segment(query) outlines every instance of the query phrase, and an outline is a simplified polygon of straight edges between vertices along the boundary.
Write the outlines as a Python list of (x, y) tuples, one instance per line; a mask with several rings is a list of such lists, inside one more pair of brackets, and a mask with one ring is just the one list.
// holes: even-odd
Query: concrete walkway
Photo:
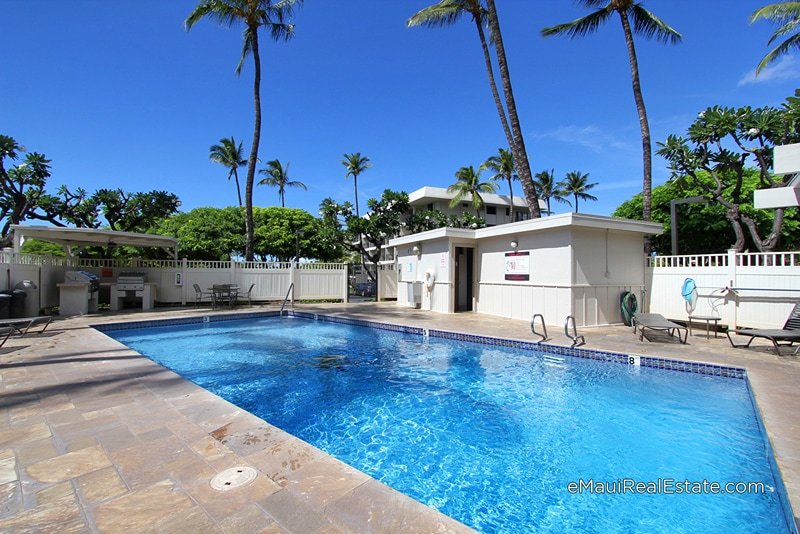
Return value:
[[(180, 309), (151, 312), (108, 314), (55, 321), (45, 334), (10, 339), (0, 351), (0, 531), (28, 532), (469, 532), (463, 525), (403, 495), (191, 383), (89, 327), (98, 323), (179, 317), (212, 313), (207, 309)], [(800, 413), (800, 357), (773, 355), (765, 344), (749, 350), (732, 349), (725, 338), (691, 337), (688, 346), (672, 343), (668, 336), (641, 343), (628, 327), (581, 328), (590, 348), (746, 367), (794, 509), (800, 507), (800, 432), (796, 414)], [(385, 304), (368, 304), (297, 306), (298, 310), (416, 326), (531, 340), (528, 323), (475, 314), (441, 315)], [(210, 487), (210, 480), (225, 469), (245, 466), (256, 468), (258, 476), (248, 485), (220, 493)], [(553, 344), (569, 344), (563, 334), (552, 327)]]

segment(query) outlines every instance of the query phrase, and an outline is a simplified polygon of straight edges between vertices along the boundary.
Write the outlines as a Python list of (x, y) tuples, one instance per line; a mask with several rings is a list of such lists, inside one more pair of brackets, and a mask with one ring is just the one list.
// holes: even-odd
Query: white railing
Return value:
[(716, 315), (722, 318), (721, 322), (730, 326), (738, 326), (768, 328), (782, 328), (795, 302), (800, 301), (800, 252), (738, 253), (732, 250), (724, 254), (685, 256), (659, 256), (646, 258), (647, 283), (645, 295), (649, 303), (649, 311), (662, 314), (672, 319), (686, 320), (689, 314), (682, 293), (683, 284), (688, 277), (697, 285), (698, 299), (692, 315)]
[(0, 251), (0, 262), (10, 273), (0, 281), (0, 289), (8, 289), (22, 280), (34, 280), (38, 287), (35, 294), (30, 295), (32, 306), (35, 302), (39, 308), (58, 305), (59, 296), (58, 284), (63, 283), (65, 271), (77, 269), (91, 272), (101, 279), (101, 298), (108, 298), (108, 288), (122, 272), (133, 270), (144, 272), (146, 282), (157, 284), (156, 303), (191, 303), (195, 301), (195, 283), (203, 291), (215, 284), (236, 284), (244, 294), (252, 287), (251, 300), (255, 302), (280, 301), (289, 285), (294, 283), (294, 300), (341, 300), (347, 298), (348, 276), (346, 264), (328, 263), (258, 262), (167, 260), (134, 259), (104, 259), (86, 258), (82, 259), (24, 254)]

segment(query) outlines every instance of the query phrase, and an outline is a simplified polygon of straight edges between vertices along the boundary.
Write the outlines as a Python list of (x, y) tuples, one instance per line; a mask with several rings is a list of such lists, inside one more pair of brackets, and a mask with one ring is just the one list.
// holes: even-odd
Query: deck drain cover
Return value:
[(211, 487), (218, 491), (228, 491), (248, 484), (256, 478), (257, 474), (256, 470), (250, 467), (242, 466), (227, 469), (214, 476), (210, 482)]

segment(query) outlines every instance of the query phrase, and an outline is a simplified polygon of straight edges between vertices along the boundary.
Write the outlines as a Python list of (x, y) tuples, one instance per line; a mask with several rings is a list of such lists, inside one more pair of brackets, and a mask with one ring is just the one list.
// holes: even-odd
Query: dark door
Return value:
[(474, 249), (465, 247), (456, 247), (455, 260), (455, 312), (472, 311), (473, 289), (473, 279)]

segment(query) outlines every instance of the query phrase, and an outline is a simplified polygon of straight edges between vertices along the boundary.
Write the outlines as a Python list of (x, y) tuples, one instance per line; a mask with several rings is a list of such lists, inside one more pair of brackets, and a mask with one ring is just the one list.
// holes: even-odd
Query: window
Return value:
[(506, 207), (508, 208), (505, 208), (505, 213), (506, 217), (510, 216), (510, 208)]
[(520, 221), (529, 220), (530, 218), (530, 213), (527, 211), (515, 211), (515, 220), (516, 222)]
[(434, 209), (434, 205), (433, 203), (429, 203), (427, 206), (427, 210), (429, 211), (433, 211)]
[(486, 214), (489, 215), (496, 215), (496, 207), (494, 206), (486, 206)]

